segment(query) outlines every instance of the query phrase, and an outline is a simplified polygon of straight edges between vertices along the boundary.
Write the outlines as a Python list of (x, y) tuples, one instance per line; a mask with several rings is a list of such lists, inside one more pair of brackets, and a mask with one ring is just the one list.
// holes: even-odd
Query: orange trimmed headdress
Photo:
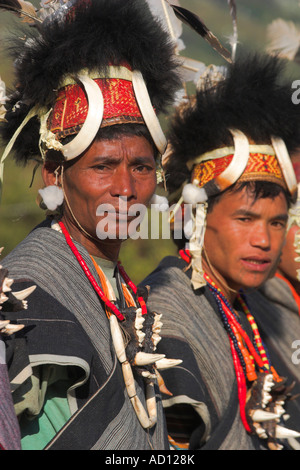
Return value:
[(157, 114), (165, 111), (174, 98), (175, 93), (180, 86), (178, 64), (170, 38), (157, 19), (153, 18), (146, 0), (70, 0), (58, 2), (54, 7), (53, 2), (48, 2), (30, 18), (26, 18), (32, 27), (27, 29), (26, 40), (20, 38), (15, 40), (14, 56), (16, 67), (16, 88), (5, 103), (7, 111), (0, 129), (2, 140), (8, 145), (7, 154), (13, 145), (16, 161), (25, 163), (41, 154), (45, 159), (49, 149), (60, 151), (65, 160), (73, 159), (82, 153), (91, 143), (100, 128), (109, 125), (139, 123), (147, 127), (159, 152), (164, 153), (166, 140), (159, 123)]
[[(134, 123), (145, 124), (135, 98), (132, 82), (129, 80), (113, 78), (107, 78), (105, 79), (96, 79), (94, 80), (102, 92), (104, 104), (103, 117), (101, 127), (105, 127), (114, 124)], [(87, 97), (80, 85), (76, 84), (70, 84), (60, 89), (57, 94), (57, 98), (50, 116), (48, 120), (48, 129), (56, 135), (58, 140), (60, 140), (68, 136), (78, 133), (86, 120), (89, 107)]]
[(297, 182), (289, 154), (300, 147), (300, 109), (292, 103), (290, 83), (283, 83), (281, 73), (284, 65), (278, 58), (255, 55), (238, 60), (228, 68), (226, 76), (216, 84), (207, 83), (198, 89), (194, 100), (181, 106), (175, 114), (170, 131), (170, 148), (163, 160), (171, 202), (178, 199), (177, 208), (184, 203), (193, 205), (193, 228), (190, 233), (189, 247), (192, 257), (193, 274), (191, 280), (195, 289), (205, 285), (201, 260), (205, 229), (207, 199), (221, 193), (235, 184), (247, 181), (264, 181), (277, 184), (290, 193), (294, 201), (297, 193)]

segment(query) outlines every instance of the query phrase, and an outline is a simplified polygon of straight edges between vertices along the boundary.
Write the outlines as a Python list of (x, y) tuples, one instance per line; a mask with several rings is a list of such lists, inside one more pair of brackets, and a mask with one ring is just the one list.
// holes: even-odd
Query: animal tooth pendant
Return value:
[(2, 328), (1, 327), (1, 323), (6, 323), (4, 322), (0, 322), (0, 333), (6, 335), (6, 336), (10, 336), (16, 333), (25, 327), (23, 326), (25, 325), (15, 324), (10, 324), (8, 320), (7, 325)]
[[(142, 315), (141, 308), (129, 307), (121, 311), (125, 319), (120, 325), (115, 315), (111, 315), (109, 319), (113, 343), (119, 361), (122, 367), (122, 371), (127, 392), (138, 419), (144, 428), (148, 429), (155, 425), (157, 418), (157, 409), (155, 393), (155, 383), (159, 379), (160, 385), (163, 381), (157, 370), (158, 368), (163, 369), (174, 367), (182, 362), (177, 360), (166, 359), (164, 354), (155, 354), (156, 346), (161, 339), (160, 334), (162, 326), (161, 315), (154, 313), (148, 311), (146, 315)], [(135, 367), (136, 372), (142, 376), (146, 384), (146, 409), (142, 404), (136, 392), (135, 382), (131, 366)], [(131, 338), (126, 346), (122, 329), (126, 332), (125, 336)]]
[(113, 314), (110, 317), (110, 323), (112, 338), (117, 357), (121, 364), (125, 385), (129, 399), (143, 428), (147, 429), (152, 427), (156, 422), (157, 417), (155, 393), (154, 390), (154, 385), (153, 380), (147, 379), (146, 390), (146, 396), (147, 412), (145, 409), (137, 395), (134, 378), (131, 366), (127, 359), (123, 337), (117, 318)]
[[(23, 300), (26, 298), (35, 290), (36, 286), (30, 287), (20, 292), (12, 292), (12, 287), (14, 280), (8, 277), (8, 270), (0, 266), (0, 310), (8, 312), (14, 312), (28, 308), (27, 307), (27, 301)], [(0, 334), (7, 336), (11, 336), (19, 331), (24, 328), (24, 325), (16, 324), (11, 324), (9, 320), (0, 320)], [(3, 249), (4, 248), (0, 248), (0, 255)]]
[(135, 357), (134, 360), (133, 365), (141, 366), (144, 365), (151, 365), (164, 358), (165, 356), (166, 355), (152, 354), (142, 352), (138, 352)]
[(281, 379), (278, 383), (275, 383), (271, 374), (259, 373), (257, 379), (253, 384), (247, 399), (246, 409), (248, 420), (251, 430), (261, 438), (267, 440), (268, 446), (270, 450), (282, 450), (283, 446), (276, 440), (280, 440), (300, 437), (300, 433), (286, 428), (279, 424), (285, 415), (285, 411), (283, 406), (288, 398), (293, 387), (293, 383), (290, 387), (285, 387), (285, 380)]
[(27, 301), (24, 300), (36, 289), (36, 285), (19, 292), (13, 292), (11, 287), (13, 286), (14, 280), (8, 277), (8, 270), (0, 266), (0, 309), (7, 311), (13, 311), (13, 312), (25, 309), (27, 309)]

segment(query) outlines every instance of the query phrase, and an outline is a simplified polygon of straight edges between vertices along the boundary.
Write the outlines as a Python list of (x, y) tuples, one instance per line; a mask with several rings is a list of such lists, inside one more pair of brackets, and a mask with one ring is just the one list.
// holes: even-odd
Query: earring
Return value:
[(38, 191), (42, 198), (45, 205), (49, 210), (54, 211), (60, 206), (62, 205), (64, 198), (64, 194), (62, 188), (58, 186), (58, 171), (60, 167), (58, 167), (55, 171), (56, 178), (55, 185), (51, 185), (46, 187), (45, 188)]
[(151, 199), (150, 202), (150, 207), (160, 212), (164, 212), (168, 210), (169, 209), (169, 205), (168, 200), (166, 197), (155, 194), (154, 194)]

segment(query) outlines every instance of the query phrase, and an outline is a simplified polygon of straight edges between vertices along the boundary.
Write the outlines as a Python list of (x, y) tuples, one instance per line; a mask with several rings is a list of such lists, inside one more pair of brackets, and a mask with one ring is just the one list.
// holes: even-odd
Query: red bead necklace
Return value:
[[(111, 311), (115, 314), (117, 318), (121, 321), (125, 320), (124, 316), (119, 310), (116, 305), (107, 298), (92, 274), (89, 269), (86, 263), (80, 254), (72, 240), (66, 228), (62, 222), (59, 222), (59, 225), (65, 237), (67, 243), (70, 248), (78, 261), (88, 279), (96, 292), (100, 298)], [(118, 269), (126, 284), (130, 287), (134, 294), (137, 294), (137, 288), (126, 273), (120, 262), (118, 262)], [(147, 311), (146, 305), (144, 299), (139, 296), (137, 298), (142, 310), (142, 314), (145, 315)]]
[[(224, 325), (228, 333), (233, 361), (238, 387), (238, 394), (241, 418), (244, 426), (247, 431), (252, 432), (248, 423), (245, 409), (247, 396), (247, 381), (252, 382), (257, 379), (256, 365), (260, 372), (272, 373), (275, 381), (280, 380), (278, 375), (274, 369), (270, 364), (265, 350), (263, 345), (259, 331), (255, 321), (241, 295), (238, 295), (238, 299), (252, 328), (255, 344), (254, 345), (248, 335), (239, 322), (225, 297), (217, 286), (205, 272), (204, 277), (215, 297), (219, 308), (222, 312), (222, 317)], [(188, 250), (180, 250), (179, 254), (183, 260), (190, 264), (191, 260), (191, 256)]]

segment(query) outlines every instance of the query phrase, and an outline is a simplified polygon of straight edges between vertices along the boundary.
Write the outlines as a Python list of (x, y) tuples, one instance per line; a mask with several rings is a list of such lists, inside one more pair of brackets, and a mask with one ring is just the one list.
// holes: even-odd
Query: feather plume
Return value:
[[(146, 0), (152, 13), (155, 17), (159, 18), (163, 27), (169, 34), (172, 39), (176, 44), (176, 52), (180, 51), (185, 47), (183, 43), (180, 39), (182, 32), (182, 23), (176, 16), (173, 9), (171, 7), (165, 0)], [(174, 5), (179, 6), (179, 0), (174, 0)]]
[(184, 107), (178, 108), (170, 124), (168, 136), (172, 146), (172, 157), (168, 156), (167, 163), (164, 167), (169, 195), (175, 193), (185, 181), (190, 179), (190, 173), (186, 165), (187, 161), (216, 148), (232, 145), (232, 138), (228, 129), (235, 128), (239, 129), (247, 135), (249, 139), (259, 144), (269, 142), (270, 136), (275, 135), (283, 139), (290, 153), (296, 152), (300, 145), (300, 107), (294, 105), (291, 99), (291, 87), (290, 80), (285, 78), (286, 68), (286, 62), (266, 54), (262, 56), (244, 53), (231, 65), (227, 66), (226, 78), (212, 91), (210, 83), (204, 88), (198, 88), (195, 101)]
[(0, 0), (0, 8), (9, 11), (13, 11), (16, 15), (20, 17), (22, 21), (31, 24), (35, 24), (36, 21), (40, 22), (39, 18), (38, 18), (36, 10), (32, 3), (24, 0)]
[(222, 45), (216, 36), (212, 33), (198, 16), (192, 12), (184, 8), (175, 5), (168, 2), (173, 9), (175, 14), (182, 22), (186, 24), (194, 30), (204, 38), (211, 46), (215, 50), (227, 61), (232, 64), (231, 53)]
[[(172, 41), (176, 43), (175, 52), (176, 54), (185, 49), (185, 45), (181, 37), (183, 32), (182, 22), (176, 15), (171, 5), (165, 0), (146, 0), (153, 15), (157, 17), (166, 31), (169, 35)], [(194, 82), (196, 83), (199, 77), (205, 68), (205, 64), (199, 61), (185, 57), (180, 56), (181, 62), (181, 75), (183, 82)], [(178, 0), (173, 0), (172, 5), (180, 8), (180, 4)]]
[[(51, 108), (56, 99), (56, 91), (64, 76), (75, 75), (88, 65), (89, 69), (96, 70), (100, 74), (106, 72), (108, 63), (120, 64), (126, 62), (133, 69), (140, 70), (146, 83), (151, 101), (158, 114), (165, 111), (169, 105), (173, 103), (174, 95), (181, 84), (178, 71), (179, 61), (174, 54), (174, 48), (168, 35), (151, 13), (145, 0), (72, 0), (68, 1), (58, 0), (60, 8), (52, 10), (55, 4), (44, 2), (43, 8), (50, 12), (40, 28), (27, 28), (25, 42), (20, 35), (14, 35), (10, 49), (15, 66), (15, 82), (18, 86), (6, 102), (7, 111), (6, 116), (7, 122), (0, 125), (0, 132), (3, 143), (7, 145), (16, 130), (25, 119), (31, 109), (44, 107)], [(19, 136), (14, 146), (14, 156), (18, 162), (25, 163), (39, 153), (39, 121), (37, 117), (31, 119), (30, 126), (26, 126)]]
[(228, 4), (230, 8), (230, 13), (232, 18), (233, 28), (233, 34), (230, 41), (232, 49), (232, 61), (234, 62), (236, 56), (236, 52), (238, 41), (238, 35), (237, 16), (237, 9), (235, 0), (228, 0)]
[(206, 65), (202, 62), (189, 58), (181, 56), (181, 57), (183, 61), (181, 68), (182, 66), (182, 71), (181, 75), (185, 83), (186, 82), (194, 82), (196, 85), (199, 79), (199, 78), (205, 70), (206, 69)]
[(273, 21), (268, 27), (267, 32), (267, 36), (269, 44), (267, 48), (267, 52), (272, 55), (279, 55), (280, 57), (288, 59), (293, 61), (300, 62), (300, 58), (297, 54), (300, 48), (300, 33), (296, 26), (293, 22), (287, 22), (279, 18)]

